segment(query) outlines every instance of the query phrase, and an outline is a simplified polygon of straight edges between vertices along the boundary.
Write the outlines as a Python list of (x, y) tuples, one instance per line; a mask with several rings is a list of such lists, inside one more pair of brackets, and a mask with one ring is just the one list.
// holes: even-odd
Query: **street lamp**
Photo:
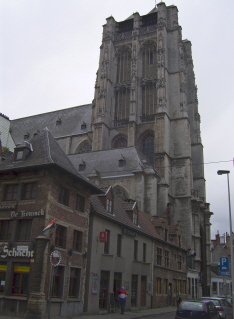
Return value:
[[(229, 175), (230, 171), (226, 170), (218, 170), (217, 173), (219, 175), (227, 175), (228, 193), (229, 209), (229, 213), (230, 231), (230, 241), (231, 259), (231, 268), (232, 286), (232, 304), (234, 299), (234, 297), (233, 299), (234, 293), (234, 264), (233, 247), (233, 243), (232, 226), (232, 220), (231, 209), (230, 192), (229, 179)], [(234, 306), (232, 307), (233, 313), (233, 319), (234, 317)]]

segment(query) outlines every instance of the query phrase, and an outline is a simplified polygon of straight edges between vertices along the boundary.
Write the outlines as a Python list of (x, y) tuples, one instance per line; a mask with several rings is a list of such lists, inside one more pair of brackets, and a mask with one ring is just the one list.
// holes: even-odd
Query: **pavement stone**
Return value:
[[(175, 307), (162, 307), (164, 308), (159, 308), (142, 310), (130, 311), (126, 311), (124, 315), (119, 314), (121, 313), (114, 312), (116, 313), (100, 314), (83, 314), (79, 316), (67, 316), (63, 317), (59, 316), (51, 316), (51, 318), (49, 319), (62, 319), (60, 318), (67, 319), (135, 319), (155, 315), (157, 319), (158, 318), (160, 319), (159, 315), (167, 313), (173, 313), (175, 314), (177, 308)], [(0, 316), (1, 319), (16, 319), (16, 317), (8, 316)]]

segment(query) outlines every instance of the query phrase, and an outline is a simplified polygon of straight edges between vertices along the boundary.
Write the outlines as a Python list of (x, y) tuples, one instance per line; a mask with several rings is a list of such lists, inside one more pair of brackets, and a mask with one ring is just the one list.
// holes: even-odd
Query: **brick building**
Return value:
[[(17, 145), (13, 154), (0, 164), (0, 283), (0, 305), (1, 313), (16, 317), (21, 316), (27, 318), (45, 318), (47, 301), (51, 295), (51, 303), (47, 309), (53, 315), (78, 315), (83, 311), (84, 293), (87, 260), (86, 255), (88, 240), (88, 226), (90, 195), (101, 191), (81, 176), (74, 167), (49, 131), (45, 129), (33, 137), (30, 141)], [(62, 258), (57, 267), (51, 266), (50, 259), (51, 252), (57, 250)], [(42, 234), (44, 227), (55, 218), (59, 218), (56, 222), (56, 228), (49, 230)], [(52, 269), (54, 275), (50, 278)]]

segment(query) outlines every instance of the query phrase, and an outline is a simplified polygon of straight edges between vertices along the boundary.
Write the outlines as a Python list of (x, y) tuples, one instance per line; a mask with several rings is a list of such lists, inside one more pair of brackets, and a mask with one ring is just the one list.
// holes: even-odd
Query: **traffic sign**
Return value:
[(229, 258), (227, 257), (220, 257), (220, 275), (223, 276), (229, 276)]

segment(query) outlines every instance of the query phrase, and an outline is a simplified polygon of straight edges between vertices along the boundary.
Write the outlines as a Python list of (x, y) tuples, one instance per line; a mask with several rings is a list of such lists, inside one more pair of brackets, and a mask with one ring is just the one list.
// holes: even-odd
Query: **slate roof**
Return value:
[[(135, 147), (126, 147), (128, 148), (115, 149), (103, 151), (97, 151), (88, 153), (69, 155), (68, 156), (74, 166), (78, 169), (79, 165), (85, 162), (86, 165), (85, 170), (80, 172), (83, 176), (87, 177), (93, 174), (93, 175), (97, 174), (101, 177), (121, 176), (122, 175), (133, 174), (133, 172), (143, 172), (148, 173), (157, 174), (155, 170), (149, 165), (147, 163), (144, 155), (139, 152)], [(120, 167), (119, 162), (120, 159), (125, 159), (125, 165)]]
[[(91, 130), (91, 120), (92, 106), (93, 105), (89, 104), (60, 110), (32, 116), (13, 120), (11, 120), (10, 128), (12, 137), (15, 143), (18, 144), (24, 141), (24, 136), (29, 133), (29, 139), (31, 139), (36, 132), (40, 131), (45, 128), (48, 128), (54, 137), (58, 137), (70, 135), (74, 135), (81, 134), (87, 132)], [(86, 129), (84, 130), (80, 129), (84, 121), (86, 124)], [(61, 121), (59, 125), (55, 125), (57, 121)]]
[(0, 163), (0, 172), (16, 170), (20, 170), (31, 167), (35, 168), (47, 165), (54, 165), (65, 170), (80, 179), (90, 187), (95, 189), (96, 193), (103, 192), (96, 187), (81, 175), (79, 173), (73, 165), (57, 142), (49, 131), (48, 129), (44, 129), (31, 139), (30, 142), (24, 142), (22, 145), (23, 146), (27, 143), (30, 147), (32, 151), (30, 153), (24, 160), (20, 161), (14, 161), (14, 154), (8, 157), (7, 159)]
[[(113, 202), (113, 214), (107, 212), (102, 203), (99, 197), (102, 197), (98, 195), (91, 195), (91, 213), (93, 213), (114, 222), (124, 227), (136, 232), (141, 233), (150, 237), (155, 238), (161, 241), (165, 242), (163, 234), (159, 233), (155, 228), (153, 222), (153, 217), (149, 214), (142, 211), (138, 211), (138, 225), (135, 225), (125, 210), (125, 202), (120, 198), (115, 196)], [(170, 242), (166, 242), (169, 245), (178, 247), (178, 246)], [(187, 250), (184, 246), (179, 248), (183, 250)]]

